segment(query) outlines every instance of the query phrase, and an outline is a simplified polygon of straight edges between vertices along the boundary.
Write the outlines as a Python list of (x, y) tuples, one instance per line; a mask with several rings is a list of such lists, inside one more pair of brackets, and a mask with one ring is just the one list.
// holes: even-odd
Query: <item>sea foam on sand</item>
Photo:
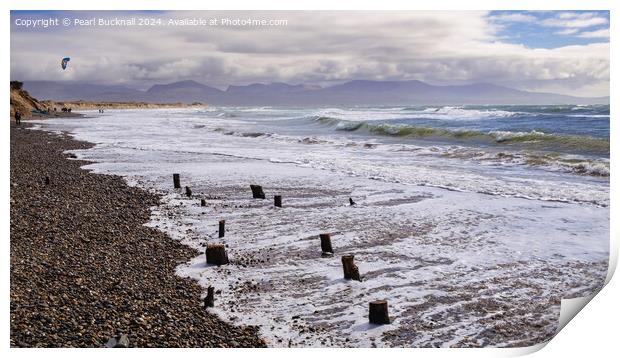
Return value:
[[(557, 325), (560, 299), (588, 294), (601, 286), (606, 275), (609, 239), (609, 208), (596, 204), (527, 198), (518, 191), (528, 183), (555, 196), (554, 190), (576, 190), (553, 175), (534, 179), (521, 176), (492, 177), (480, 172), (470, 174), (448, 166), (442, 172), (440, 164), (400, 167), (393, 162), (394, 151), (372, 152), (362, 146), (347, 150), (330, 144), (310, 145), (258, 137), (234, 137), (215, 131), (193, 129), (192, 111), (120, 111), (104, 117), (81, 120), (53, 120), (40, 123), (47, 130), (70, 130), (77, 138), (99, 143), (92, 149), (74, 152), (81, 158), (97, 162), (85, 167), (96, 172), (123, 175), (130, 183), (163, 194), (163, 205), (154, 208), (150, 225), (165, 231), (172, 237), (204, 252), (205, 243), (226, 243), (231, 264), (219, 267), (206, 265), (204, 254), (177, 269), (178, 274), (196, 279), (204, 287), (215, 286), (215, 314), (234, 323), (260, 325), (262, 335), (274, 346), (499, 346), (530, 345), (551, 338)], [(413, 179), (421, 172), (431, 180), (456, 181), (482, 186), (494, 184), (502, 195), (492, 195), (484, 191), (415, 185)], [(392, 324), (380, 326), (368, 325), (368, 301), (387, 298)], [(354, 253), (363, 282), (343, 280), (340, 256)], [(322, 258), (318, 233), (331, 233), (335, 256)], [(172, 173), (180, 173), (182, 184), (192, 187), (192, 199), (172, 189)], [(250, 184), (263, 185), (267, 200), (251, 198)], [(220, 240), (217, 236), (218, 220), (226, 220), (226, 236)], [(283, 195), (283, 208), (273, 207), (273, 195)], [(581, 183), (585, 189), (604, 194), (603, 190)], [(206, 198), (207, 207), (200, 207), (200, 198)], [(353, 197), (357, 205), (349, 206), (348, 197)], [(310, 158), (323, 158), (319, 166)]]

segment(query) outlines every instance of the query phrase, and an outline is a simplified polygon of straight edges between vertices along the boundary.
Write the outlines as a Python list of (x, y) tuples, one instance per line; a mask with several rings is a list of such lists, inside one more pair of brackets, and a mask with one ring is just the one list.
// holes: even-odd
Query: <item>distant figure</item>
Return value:
[(68, 111), (70, 114), (72, 109), (70, 108), (69, 108), (68, 108), (67, 112)]
[(352, 206), (356, 204), (352, 199), (353, 198), (349, 198), (350, 207), (351, 206)]
[(20, 125), (21, 124), (21, 120), (22, 116), (20, 112), (18, 111), (16, 111), (14, 117), (15, 117), (16, 125)]

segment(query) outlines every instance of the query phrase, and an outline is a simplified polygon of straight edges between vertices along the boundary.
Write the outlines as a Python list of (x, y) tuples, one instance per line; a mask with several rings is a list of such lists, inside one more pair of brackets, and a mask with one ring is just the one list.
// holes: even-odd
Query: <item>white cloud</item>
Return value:
[(603, 25), (608, 23), (608, 21), (605, 17), (599, 16), (594, 13), (576, 13), (567, 12), (561, 13), (554, 17), (546, 19), (541, 22), (542, 25), (552, 27), (577, 28), (585, 28), (594, 26), (599, 25)]
[(574, 12), (561, 12), (555, 17), (562, 19), (586, 19), (595, 17), (599, 16), (596, 13), (592, 12), (584, 12), (580, 13)]
[(554, 34), (563, 35), (571, 35), (577, 33), (579, 30), (576, 28), (568, 28), (566, 29), (554, 32)]
[(581, 13), (569, 12), (562, 12), (551, 18), (543, 20), (541, 24), (544, 26), (563, 28), (553, 34), (562, 35), (573, 35), (582, 38), (609, 38), (609, 28), (589, 31), (584, 31), (587, 29), (595, 26), (606, 25), (609, 21), (604, 17), (592, 12)]
[(528, 23), (536, 21), (538, 19), (534, 16), (521, 13), (505, 13), (489, 17), (489, 19), (493, 21), (504, 22), (521, 22)]
[[(563, 92), (578, 95), (608, 95), (597, 91), (605, 87), (595, 85), (609, 80), (609, 43), (603, 43), (548, 49), (536, 49), (504, 42), (496, 36), (498, 28), (485, 12), (267, 12), (251, 13), (227, 12), (176, 12), (162, 16), (178, 18), (193, 17), (275, 18), (288, 20), (288, 26), (258, 28), (236, 27), (194, 27), (72, 28), (61, 31), (13, 32), (11, 36), (11, 78), (25, 80), (76, 80), (88, 82), (127, 84), (144, 88), (153, 84), (189, 79), (220, 87), (230, 84), (245, 84), (255, 82), (326, 83), (356, 79), (396, 80), (415, 79), (436, 83), (493, 82), (525, 88), (530, 84), (542, 81), (559, 81), (558, 87), (565, 86)], [(69, 71), (61, 71), (59, 64), (61, 56), (71, 56)], [(569, 86), (560, 81), (571, 78)]]
[(601, 29), (599, 30), (583, 32), (578, 35), (578, 37), (585, 38), (609, 38), (610, 36), (610, 30), (608, 29)]

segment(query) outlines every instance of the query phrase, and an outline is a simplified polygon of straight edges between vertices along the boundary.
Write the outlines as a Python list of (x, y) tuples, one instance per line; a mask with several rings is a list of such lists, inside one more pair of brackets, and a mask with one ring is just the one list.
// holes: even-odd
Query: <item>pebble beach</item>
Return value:
[(53, 134), (29, 129), (27, 122), (18, 127), (12, 121), (10, 148), (10, 216), (11, 243), (10, 248), (10, 343), (12, 347), (103, 347), (112, 338), (126, 334), (129, 347), (263, 347), (265, 343), (257, 334), (257, 327), (231, 325), (208, 313), (202, 306), (202, 290), (195, 281), (175, 275), (175, 267), (198, 255), (198, 251), (169, 238), (165, 233), (142, 225), (149, 220), (149, 207), (159, 205), (159, 198), (141, 189), (130, 187), (118, 176), (93, 174), (79, 168), (89, 162), (73, 159), (65, 150), (90, 148), (91, 144), (73, 140), (64, 134)]

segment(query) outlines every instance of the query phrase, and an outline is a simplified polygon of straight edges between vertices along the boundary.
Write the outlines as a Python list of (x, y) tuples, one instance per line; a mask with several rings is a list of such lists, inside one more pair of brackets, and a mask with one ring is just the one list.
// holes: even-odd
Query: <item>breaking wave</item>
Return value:
[(523, 151), (509, 152), (505, 152), (487, 151), (463, 147), (450, 147), (444, 151), (441, 155), (445, 157), (479, 161), (484, 162), (492, 162), (503, 165), (523, 165), (543, 167), (558, 171), (567, 172), (575, 174), (599, 177), (610, 177), (610, 164), (609, 160), (603, 159), (595, 159), (578, 156), (564, 156), (558, 153), (544, 153)]
[(459, 130), (400, 124), (391, 124), (385, 123), (375, 124), (363, 121), (344, 121), (340, 119), (331, 117), (317, 117), (318, 122), (332, 126), (338, 131), (359, 132), (376, 135), (422, 139), (452, 139), (462, 141), (473, 141), (509, 145), (520, 145), (544, 149), (558, 149), (584, 151), (605, 154), (609, 154), (610, 146), (609, 140), (587, 136), (547, 133), (534, 130), (527, 132), (497, 131)]

